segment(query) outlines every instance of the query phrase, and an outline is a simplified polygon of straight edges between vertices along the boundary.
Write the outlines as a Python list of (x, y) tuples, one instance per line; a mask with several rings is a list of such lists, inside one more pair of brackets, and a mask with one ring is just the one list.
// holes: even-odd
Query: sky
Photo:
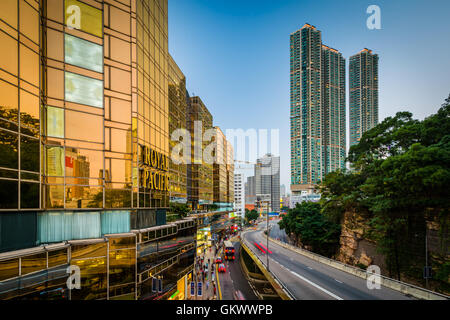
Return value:
[[(281, 159), (281, 184), (290, 185), (290, 121), (289, 46), (290, 34), (298, 30), (306, 23), (312, 24), (322, 32), (322, 42), (340, 51), (347, 61), (347, 82), (349, 57), (364, 48), (369, 48), (379, 55), (379, 121), (400, 111), (410, 111), (416, 119), (422, 119), (436, 112), (450, 93), (450, 0), (444, 0), (369, 0), (169, 0), (169, 51), (187, 78), (187, 88), (190, 94), (199, 96), (213, 115), (215, 125), (220, 126), (224, 132), (228, 129), (278, 129), (280, 142), (279, 151)], [(366, 23), (370, 15), (366, 11), (370, 5), (378, 5), (381, 10), (381, 30), (368, 30)], [(348, 89), (347, 85), (347, 128), (348, 124)]]

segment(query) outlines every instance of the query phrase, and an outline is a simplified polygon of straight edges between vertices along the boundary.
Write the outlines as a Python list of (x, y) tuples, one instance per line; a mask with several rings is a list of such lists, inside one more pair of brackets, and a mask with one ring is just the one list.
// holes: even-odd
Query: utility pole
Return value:
[(425, 237), (425, 254), (426, 264), (425, 268), (426, 272), (425, 271), (426, 278), (425, 276), (426, 284), (426, 288), (428, 289), (428, 256), (428, 242), (427, 231), (428, 229), (426, 223), (425, 226), (425, 230), (426, 228)]

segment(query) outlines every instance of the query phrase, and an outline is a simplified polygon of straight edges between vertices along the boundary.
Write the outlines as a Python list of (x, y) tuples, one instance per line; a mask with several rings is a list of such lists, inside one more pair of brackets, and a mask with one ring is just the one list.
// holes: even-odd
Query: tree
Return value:
[(279, 223), (280, 229), (284, 229), (287, 234), (294, 234), (301, 244), (305, 246), (311, 247), (312, 251), (316, 252), (323, 255), (330, 256), (335, 253), (339, 243), (340, 229), (340, 225), (332, 221), (325, 215), (321, 211), (321, 206), (319, 203), (309, 202), (303, 202), (301, 203), (297, 203), (295, 208), (290, 210)]
[[(375, 241), (380, 252), (384, 254), (390, 275), (394, 274), (400, 279), (402, 273), (422, 279), (422, 271), (425, 261), (425, 238), (427, 221), (439, 221), (442, 229), (447, 231), (450, 208), (450, 191), (448, 187), (450, 182), (450, 95), (438, 112), (422, 121), (414, 120), (410, 112), (398, 112), (395, 117), (389, 117), (372, 129), (364, 133), (359, 143), (350, 149), (348, 159), (353, 170), (336, 172), (327, 175), (320, 185), (322, 212), (336, 221), (346, 210), (355, 209), (366, 214), (369, 231), (365, 236)], [(443, 248), (448, 245), (448, 234), (441, 230)], [(442, 269), (439, 274), (445, 274), (446, 270)]]
[(252, 210), (250, 211), (247, 209), (246, 211), (245, 218), (247, 222), (248, 223), (249, 223), (258, 219), (259, 215), (257, 211), (256, 210)]
[(181, 217), (186, 217), (189, 212), (191, 211), (189, 207), (185, 204), (178, 203), (174, 202), (170, 202), (169, 207), (170, 205), (170, 209), (169, 210), (172, 214), (177, 215)]

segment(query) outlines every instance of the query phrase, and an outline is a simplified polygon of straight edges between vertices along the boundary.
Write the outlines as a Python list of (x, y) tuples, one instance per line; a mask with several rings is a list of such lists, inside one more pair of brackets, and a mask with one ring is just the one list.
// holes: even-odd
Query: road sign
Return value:
[(423, 271), (423, 275), (424, 279), (431, 279), (432, 277), (432, 267), (428, 266), (429, 267), (424, 267)]
[(195, 283), (193, 280), (190, 284), (190, 295), (193, 296), (195, 295)]
[(200, 298), (202, 295), (202, 282), (198, 282), (197, 287), (197, 294)]

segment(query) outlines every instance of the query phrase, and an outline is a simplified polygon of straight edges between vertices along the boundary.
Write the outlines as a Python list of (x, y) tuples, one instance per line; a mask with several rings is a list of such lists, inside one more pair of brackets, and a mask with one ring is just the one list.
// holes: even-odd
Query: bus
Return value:
[(224, 248), (225, 256), (225, 260), (229, 260), (231, 261), (235, 260), (235, 251), (234, 247), (230, 241), (224, 241)]

